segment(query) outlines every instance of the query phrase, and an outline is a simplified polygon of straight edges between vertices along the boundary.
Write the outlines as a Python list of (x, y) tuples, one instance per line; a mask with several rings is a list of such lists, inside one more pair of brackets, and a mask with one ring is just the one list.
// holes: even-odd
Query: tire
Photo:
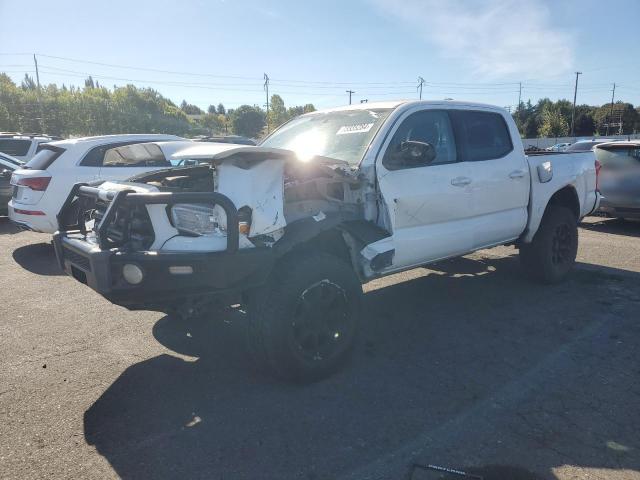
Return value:
[(578, 243), (578, 235), (577, 222), (575, 216), (568, 208), (557, 206), (550, 206), (545, 213), (541, 223), (531, 243), (527, 244), (521, 244), (519, 252), (521, 263), (525, 270), (534, 280), (547, 284), (557, 283), (564, 279), (573, 267), (577, 253)]
[(249, 298), (247, 338), (248, 349), (257, 367), (285, 380), (303, 382), (318, 380), (331, 374), (341, 366), (352, 351), (356, 336), (361, 306), (362, 287), (351, 266), (335, 256), (320, 252), (306, 252), (292, 255), (284, 259), (275, 269), (265, 286), (253, 292)]

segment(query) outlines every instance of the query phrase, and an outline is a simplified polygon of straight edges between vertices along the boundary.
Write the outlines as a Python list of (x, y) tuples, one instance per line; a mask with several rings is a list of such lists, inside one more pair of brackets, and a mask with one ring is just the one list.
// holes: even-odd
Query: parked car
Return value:
[(56, 215), (75, 183), (102, 180), (120, 180), (125, 179), (139, 172), (148, 171), (167, 166), (166, 160), (160, 160), (146, 157), (142, 162), (135, 159), (126, 160), (107, 153), (111, 148), (145, 142), (182, 139), (178, 136), (150, 134), (136, 134), (132, 135), (113, 135), (90, 137), (51, 142), (40, 145), (40, 151), (21, 169), (15, 170), (10, 183), (15, 186), (9, 206), (9, 218), (20, 227), (38, 232), (53, 233), (58, 229)]
[(49, 142), (62, 139), (62, 137), (44, 134), (8, 132), (0, 132), (0, 152), (10, 155), (25, 162), (31, 159), (38, 151), (40, 145)]
[(588, 140), (579, 140), (574, 143), (565, 149), (565, 152), (581, 152), (593, 150), (597, 145), (604, 143), (614, 142), (615, 139), (595, 138)]
[(603, 196), (600, 206), (599, 211), (613, 217), (622, 218), (640, 218), (640, 141), (622, 141), (618, 142), (599, 144), (595, 150), (595, 155), (601, 166), (601, 172), (599, 186)]
[(554, 145), (547, 148), (546, 149), (547, 151), (560, 152), (564, 151), (572, 144), (567, 142), (562, 142), (564, 143), (558, 143)]
[(3, 153), (0, 152), (0, 159), (4, 162), (9, 163), (15, 166), (15, 167), (19, 167), (27, 163), (14, 157), (10, 155)]
[(200, 137), (195, 141), (209, 142), (224, 143), (228, 143), (244, 145), (256, 145), (255, 141), (249, 138), (237, 135), (223, 135), (219, 136), (206, 136)]
[(10, 184), (10, 179), (13, 172), (19, 167), (11, 161), (7, 159), (7, 155), (0, 154), (0, 215), (7, 215), (7, 203), (11, 197), (12, 187)]
[(205, 310), (211, 301), (244, 303), (248, 316), (247, 335), (251, 353), (261, 366), (286, 379), (304, 380), (322, 377), (336, 369), (351, 350), (357, 330), (362, 282), (496, 245), (516, 244), (525, 271), (545, 284), (561, 281), (574, 265), (578, 244), (577, 222), (599, 206), (594, 152), (525, 155), (516, 123), (505, 109), (476, 103), (412, 101), (364, 104), (304, 114), (274, 132), (257, 147), (214, 144), (173, 143), (173, 158), (205, 158), (210, 163), (140, 174), (126, 182), (105, 182), (98, 186), (76, 186), (61, 210), (61, 230), (53, 236), (57, 257), (63, 270), (114, 303), (132, 309), (158, 310), (186, 315)]

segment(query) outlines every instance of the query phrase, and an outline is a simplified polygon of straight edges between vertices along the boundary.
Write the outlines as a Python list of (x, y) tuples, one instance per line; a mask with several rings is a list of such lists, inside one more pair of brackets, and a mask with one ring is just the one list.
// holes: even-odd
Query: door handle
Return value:
[(509, 176), (512, 179), (521, 178), (525, 176), (526, 172), (523, 170), (515, 170), (510, 173)]
[(451, 184), (454, 186), (465, 186), (470, 184), (472, 180), (470, 178), (466, 177), (457, 177), (451, 180)]

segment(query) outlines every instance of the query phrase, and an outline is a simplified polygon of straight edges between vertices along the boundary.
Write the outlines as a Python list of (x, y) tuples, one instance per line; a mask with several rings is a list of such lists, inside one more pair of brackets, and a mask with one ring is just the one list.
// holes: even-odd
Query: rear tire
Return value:
[(549, 284), (557, 283), (564, 279), (574, 265), (578, 246), (578, 236), (577, 221), (572, 211), (567, 208), (558, 206), (550, 206), (545, 213), (539, 228), (534, 237), (532, 242), (528, 244), (524, 243), (520, 245), (520, 257), (521, 263), (530, 277), (539, 282)]
[(356, 335), (361, 305), (362, 287), (351, 266), (335, 256), (320, 252), (304, 252), (285, 258), (275, 269), (266, 285), (252, 293), (249, 303), (249, 323), (247, 331), (247, 345), (250, 353), (259, 368), (281, 378), (292, 381), (313, 381), (330, 375), (344, 362), (352, 351)]

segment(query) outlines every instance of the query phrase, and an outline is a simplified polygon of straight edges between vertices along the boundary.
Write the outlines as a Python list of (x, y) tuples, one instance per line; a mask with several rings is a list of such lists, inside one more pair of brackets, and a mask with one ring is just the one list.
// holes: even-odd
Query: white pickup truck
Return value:
[[(516, 244), (525, 270), (538, 281), (551, 283), (563, 280), (576, 260), (579, 220), (598, 207), (597, 166), (593, 152), (525, 155), (516, 125), (506, 110), (482, 104), (420, 101), (367, 104), (315, 112), (298, 117), (282, 126), (257, 147), (206, 143), (176, 142), (146, 145), (148, 156), (155, 158), (169, 151), (171, 164), (188, 165), (136, 176), (128, 181), (76, 186), (59, 214), (60, 231), (53, 238), (61, 268), (111, 301), (129, 308), (181, 313), (206, 312), (212, 300), (238, 298), (246, 307), (248, 344), (257, 361), (273, 373), (289, 379), (316, 379), (334, 371), (350, 352), (356, 334), (363, 283), (375, 278), (496, 245)], [(117, 149), (122, 159), (141, 152), (127, 146)]]

